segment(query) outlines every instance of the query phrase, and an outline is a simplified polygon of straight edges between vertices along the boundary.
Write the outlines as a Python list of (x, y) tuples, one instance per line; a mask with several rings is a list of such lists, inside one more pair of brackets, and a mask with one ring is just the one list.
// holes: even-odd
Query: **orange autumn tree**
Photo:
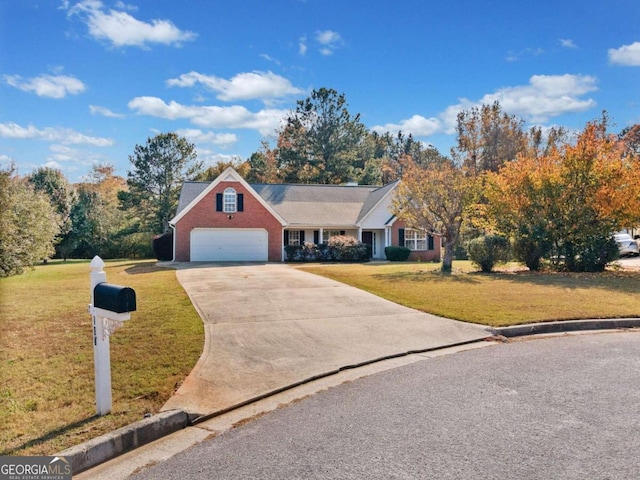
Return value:
[(543, 154), (536, 154), (535, 150), (519, 155), (515, 162), (506, 163), (499, 172), (487, 174), (488, 214), (497, 230), (513, 239), (515, 256), (533, 270), (538, 269), (542, 257), (552, 257), (557, 268), (572, 271), (600, 271), (617, 256), (617, 248), (612, 236), (615, 231), (640, 223), (640, 158), (629, 151), (619, 139), (607, 133), (607, 120), (605, 115), (600, 121), (589, 122), (573, 144), (566, 144), (552, 148)]

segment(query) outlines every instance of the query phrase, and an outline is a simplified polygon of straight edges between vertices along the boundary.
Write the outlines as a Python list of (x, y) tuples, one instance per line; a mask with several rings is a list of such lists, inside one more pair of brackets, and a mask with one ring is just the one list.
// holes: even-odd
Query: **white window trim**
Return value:
[(322, 243), (328, 243), (329, 239), (334, 236), (340, 236), (340, 234), (341, 230), (323, 230), (322, 235)]
[(224, 190), (223, 195), (223, 213), (237, 213), (237, 194), (234, 188), (229, 187)]
[(300, 231), (298, 230), (289, 230), (288, 238), (289, 237), (288, 245), (300, 245)]
[(428, 235), (425, 231), (410, 229), (405, 229), (405, 247), (406, 247), (413, 251), (428, 251)]

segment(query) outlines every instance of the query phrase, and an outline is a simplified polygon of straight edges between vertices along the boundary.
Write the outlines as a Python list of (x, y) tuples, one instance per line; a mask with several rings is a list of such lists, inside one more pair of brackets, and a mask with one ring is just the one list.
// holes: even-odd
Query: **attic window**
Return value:
[(231, 188), (224, 189), (223, 198), (223, 213), (233, 213), (237, 212), (237, 195), (235, 189)]

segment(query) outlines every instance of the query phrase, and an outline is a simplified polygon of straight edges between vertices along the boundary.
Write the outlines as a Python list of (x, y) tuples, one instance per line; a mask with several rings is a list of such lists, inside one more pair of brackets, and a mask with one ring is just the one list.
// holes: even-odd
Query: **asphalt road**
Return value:
[(318, 394), (247, 423), (135, 475), (135, 479), (461, 479), (629, 479), (640, 477), (640, 331), (548, 337), (514, 342), (430, 359), (354, 381)]

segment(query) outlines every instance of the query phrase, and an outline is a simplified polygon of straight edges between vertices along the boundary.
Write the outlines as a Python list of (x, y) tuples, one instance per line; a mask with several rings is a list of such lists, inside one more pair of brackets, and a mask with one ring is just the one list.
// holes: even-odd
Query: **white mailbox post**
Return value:
[(100, 416), (108, 414), (112, 408), (109, 336), (126, 321), (130, 319), (129, 311), (135, 311), (136, 307), (135, 300), (135, 293), (132, 289), (106, 283), (106, 274), (103, 270), (105, 263), (99, 256), (95, 256), (90, 263), (91, 304), (89, 306), (89, 312), (92, 316), (95, 377), (95, 390), (97, 414)]

